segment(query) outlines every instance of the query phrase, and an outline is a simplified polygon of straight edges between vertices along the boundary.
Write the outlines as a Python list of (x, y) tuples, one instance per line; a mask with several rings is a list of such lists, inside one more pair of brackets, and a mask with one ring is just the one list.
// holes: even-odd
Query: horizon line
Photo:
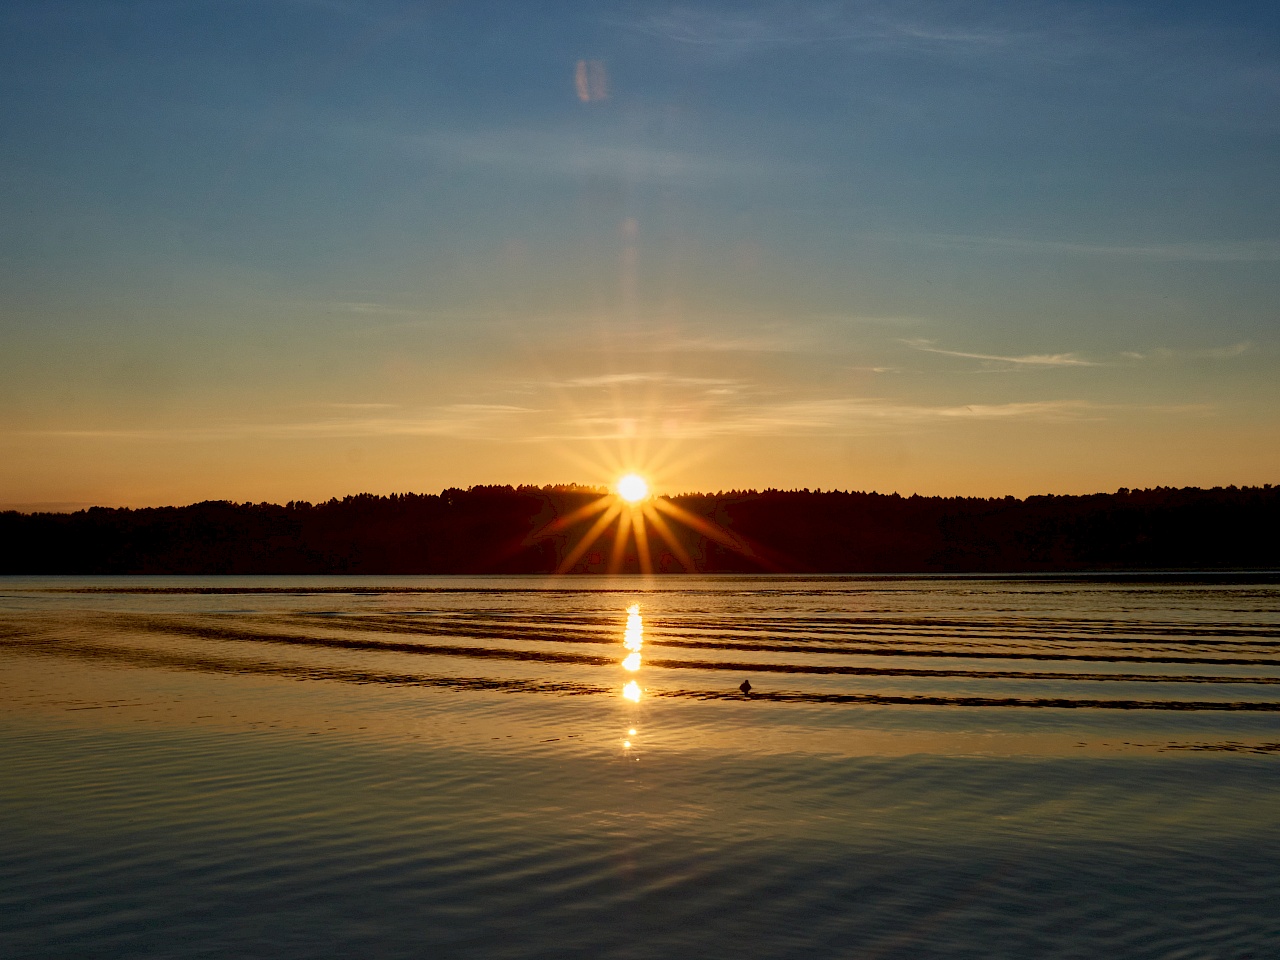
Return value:
[[(476, 484), (465, 487), (445, 487), (437, 493), (398, 491), (382, 494), (363, 491), (316, 501), (297, 499), (283, 502), (224, 499), (208, 499), (182, 503), (165, 503), (136, 506), (104, 504), (80, 501), (33, 501), (0, 503), (0, 513), (14, 513), (30, 516), (59, 514), (70, 515), (96, 510), (140, 511), (147, 510), (184, 509), (213, 504), (237, 507), (274, 507), (282, 509), (314, 508), (365, 498), (388, 500), (396, 498), (441, 498), (454, 493), (466, 494), (492, 492), (606, 495), (613, 491), (609, 485), (572, 483), (536, 484), (509, 484)], [(1280, 485), (1269, 483), (1198, 486), (1159, 485), (1136, 488), (1122, 486), (1112, 491), (1101, 490), (1085, 493), (1039, 493), (1017, 496), (1010, 494), (998, 495), (924, 494), (813, 487), (724, 488), (714, 491), (691, 490), (674, 493), (654, 493), (653, 499), (674, 500), (697, 497), (788, 495), (819, 495), (868, 496), (903, 499), (1006, 501), (1021, 502), (1040, 498), (1059, 499), (1081, 499), (1090, 497), (1132, 495), (1161, 492), (1270, 491)]]

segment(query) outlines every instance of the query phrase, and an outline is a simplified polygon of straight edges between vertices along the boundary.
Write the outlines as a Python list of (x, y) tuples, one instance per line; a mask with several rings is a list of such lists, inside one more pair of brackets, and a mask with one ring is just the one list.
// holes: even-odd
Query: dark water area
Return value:
[(1243, 575), (1201, 578), (515, 577), (463, 578), (0, 578), (0, 957), (1280, 957), (1280, 584)]

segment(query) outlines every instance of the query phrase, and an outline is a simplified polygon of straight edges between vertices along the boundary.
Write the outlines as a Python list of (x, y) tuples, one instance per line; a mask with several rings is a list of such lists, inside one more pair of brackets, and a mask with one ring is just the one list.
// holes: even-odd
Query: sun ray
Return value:
[(642, 510), (634, 511), (633, 520), (635, 527), (635, 539), (641, 573), (647, 576), (653, 572), (648, 536), (645, 526), (645, 515), (650, 508), (646, 505)]
[(654, 501), (654, 506), (667, 514), (677, 521), (773, 571), (781, 571), (779, 565), (763, 555), (742, 537), (686, 510), (666, 499), (661, 498)]
[(695, 572), (696, 568), (690, 556), (662, 518), (653, 507), (646, 507), (646, 515), (661, 538), (668, 546), (687, 572)]
[(527, 538), (527, 543), (531, 543), (543, 538), (554, 534), (598, 512), (607, 508), (610, 504), (609, 498), (605, 497), (600, 498), (562, 517), (554, 519)]
[(614, 575), (619, 572), (625, 560), (625, 550), (632, 523), (632, 511), (620, 511), (618, 527), (614, 539), (613, 547), (607, 572)]
[(622, 506), (615, 502), (606, 511), (594, 524), (561, 563), (557, 570), (557, 574), (562, 574), (568, 572), (582, 555), (596, 542), (613, 519), (622, 510)]
[(621, 466), (613, 462), (617, 459), (611, 450), (604, 445), (588, 441), (592, 445), (590, 454), (580, 452), (569, 446), (558, 449), (558, 455), (583, 472), (584, 475), (593, 479), (601, 479), (601, 475), (611, 475), (617, 473)]
[(606, 573), (617, 574), (626, 570), (629, 540), (634, 540), (639, 568), (642, 574), (651, 575), (654, 570), (652, 535), (656, 535), (667, 546), (686, 572), (697, 573), (697, 565), (676, 532), (679, 525), (723, 546), (769, 570), (781, 572), (784, 568), (767, 549), (756, 545), (749, 539), (678, 505), (666, 496), (655, 495), (651, 483), (653, 464), (635, 456), (635, 449), (644, 438), (632, 438), (615, 459), (624, 467), (614, 474), (617, 479), (594, 500), (550, 522), (525, 540), (529, 544), (556, 533), (599, 514), (585, 534), (575, 542), (557, 568), (557, 575), (569, 572), (606, 532), (615, 518), (618, 524), (608, 548)]

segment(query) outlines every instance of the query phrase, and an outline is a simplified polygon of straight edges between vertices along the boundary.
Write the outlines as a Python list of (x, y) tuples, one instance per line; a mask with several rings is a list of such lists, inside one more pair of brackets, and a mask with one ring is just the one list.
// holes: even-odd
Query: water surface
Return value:
[(4, 956), (494, 957), (1263, 957), (1280, 955), (1280, 587), (1266, 578), (933, 578), (671, 577), (667, 578), (11, 578), (0, 581), (0, 947)]

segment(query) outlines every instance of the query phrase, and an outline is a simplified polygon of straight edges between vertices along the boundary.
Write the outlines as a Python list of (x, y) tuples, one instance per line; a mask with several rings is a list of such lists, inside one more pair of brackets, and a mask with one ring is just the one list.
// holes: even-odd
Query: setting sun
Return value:
[(635, 474), (629, 474), (618, 480), (617, 491), (621, 498), (631, 503), (637, 503), (647, 497), (649, 492), (648, 484), (645, 479)]
[[(654, 495), (647, 480), (636, 472), (621, 476), (611, 490), (553, 520), (529, 538), (531, 542), (555, 535), (595, 517), (588, 528), (576, 538), (556, 567), (556, 574), (569, 573), (585, 556), (587, 564), (602, 564), (608, 573), (622, 572), (630, 565), (647, 575), (677, 564), (690, 573), (695, 571), (695, 561), (672, 528), (673, 524), (713, 541), (769, 569), (776, 568), (745, 540), (723, 528), (713, 520), (698, 515), (672, 501), (669, 497)], [(613, 542), (607, 556), (589, 554), (594, 545), (612, 529)], [(662, 553), (656, 568), (652, 537), (669, 553)], [(636, 623), (639, 628), (639, 606), (633, 604)], [(639, 649), (639, 632), (637, 628), (636, 646), (628, 649)], [(629, 545), (635, 550), (633, 555), (628, 554)]]

